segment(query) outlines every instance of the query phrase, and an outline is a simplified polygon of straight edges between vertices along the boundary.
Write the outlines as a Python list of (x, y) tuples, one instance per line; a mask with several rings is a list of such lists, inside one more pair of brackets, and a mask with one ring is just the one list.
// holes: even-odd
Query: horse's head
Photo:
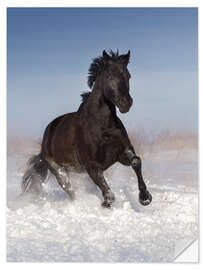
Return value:
[(104, 49), (102, 57), (95, 58), (89, 70), (88, 84), (91, 88), (98, 77), (102, 78), (103, 92), (106, 99), (111, 101), (114, 105), (118, 107), (120, 112), (124, 113), (128, 112), (131, 106), (132, 106), (133, 100), (129, 93), (129, 84), (130, 74), (127, 68), (129, 62), (130, 54), (129, 50), (127, 54), (121, 55), (112, 51), (108, 55)]
[(119, 57), (118, 52), (116, 54), (112, 52), (111, 51), (111, 55), (107, 54), (105, 50), (103, 52), (103, 58), (106, 63), (106, 67), (104, 72), (105, 80), (104, 78), (105, 85), (104, 92), (104, 96), (119, 108), (120, 113), (125, 113), (129, 111), (130, 107), (132, 106), (133, 100), (129, 93), (129, 84), (130, 74), (127, 68), (127, 66), (129, 62), (130, 55), (130, 51), (129, 50), (127, 54), (121, 55)]

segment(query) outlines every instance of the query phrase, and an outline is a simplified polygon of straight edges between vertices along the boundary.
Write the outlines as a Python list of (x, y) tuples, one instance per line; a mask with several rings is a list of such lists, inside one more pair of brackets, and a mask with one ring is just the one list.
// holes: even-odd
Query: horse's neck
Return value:
[(101, 83), (97, 81), (95, 84), (91, 94), (87, 101), (87, 103), (84, 109), (87, 115), (92, 117), (96, 120), (94, 121), (101, 121), (102, 125), (108, 124), (116, 118), (116, 110), (115, 105), (110, 102), (111, 101), (106, 100), (103, 94), (102, 84)]

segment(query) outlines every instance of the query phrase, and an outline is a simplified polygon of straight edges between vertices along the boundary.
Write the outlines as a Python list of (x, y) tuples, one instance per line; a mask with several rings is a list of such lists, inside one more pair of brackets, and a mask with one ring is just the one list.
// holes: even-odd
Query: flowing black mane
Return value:
[(82, 101), (78, 109), (78, 111), (82, 111), (80, 110), (84, 107), (83, 106), (87, 101), (91, 93), (92, 92), (86, 91), (88, 92), (84, 92), (80, 95), (82, 99)]
[[(91, 63), (90, 67), (88, 71), (88, 85), (91, 89), (93, 85), (99, 72), (105, 69), (107, 63), (103, 56), (99, 56), (101, 57), (94, 58), (92, 63)], [(109, 53), (110, 59), (111, 60), (116, 62), (122, 62), (122, 58), (119, 55), (118, 49), (117, 52), (113, 52), (111, 49)], [(82, 101), (81, 105), (83, 105), (88, 99), (91, 93), (91, 92), (86, 91), (88, 92), (83, 92), (80, 96), (82, 97)]]
[[(107, 62), (105, 58), (101, 56), (100, 57), (94, 58), (92, 63), (91, 63), (90, 67), (88, 71), (88, 85), (91, 89), (93, 85), (99, 72), (100, 72), (106, 68)], [(119, 53), (117, 49), (117, 52), (113, 52), (111, 49), (109, 52), (109, 60), (111, 60), (117, 62), (124, 63), (123, 59), (121, 55), (119, 57)]]
[(92, 92), (84, 92), (80, 95), (82, 98), (82, 103), (85, 103), (89, 97), (91, 93)]
[[(130, 52), (129, 50), (128, 53), (123, 55), (119, 55), (119, 51), (118, 50), (115, 52), (111, 50), (110, 50), (108, 55), (104, 49), (103, 54), (104, 55), (94, 58), (89, 68), (88, 73), (88, 85), (91, 89), (92, 88), (95, 82), (98, 75), (101, 71), (105, 70), (110, 63), (119, 63), (125, 66), (127, 66), (129, 62)], [(79, 107), (78, 111), (80, 111), (83, 106), (87, 101), (89, 97), (91, 94), (91, 92), (83, 92), (81, 95), (82, 98), (82, 102)]]

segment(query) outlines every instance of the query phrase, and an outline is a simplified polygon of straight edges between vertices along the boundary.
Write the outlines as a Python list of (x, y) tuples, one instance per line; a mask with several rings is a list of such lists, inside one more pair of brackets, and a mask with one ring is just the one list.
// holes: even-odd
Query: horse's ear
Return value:
[(110, 57), (106, 52), (107, 51), (103, 50), (103, 59), (107, 61), (111, 58)]
[(122, 61), (125, 65), (128, 65), (130, 57), (130, 49), (127, 54), (123, 55), (120, 56), (120, 57)]

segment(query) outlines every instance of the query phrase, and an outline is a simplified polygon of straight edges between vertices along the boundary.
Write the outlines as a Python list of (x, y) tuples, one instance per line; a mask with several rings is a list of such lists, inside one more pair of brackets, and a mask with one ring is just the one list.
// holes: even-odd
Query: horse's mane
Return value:
[(82, 98), (82, 102), (79, 107), (78, 110), (79, 111), (83, 108), (84, 102), (85, 104), (88, 99), (91, 93), (92, 92), (84, 92), (80, 95)]
[[(83, 106), (87, 101), (89, 97), (92, 92), (88, 91), (89, 92), (84, 92), (80, 95), (82, 98), (82, 102), (79, 107), (78, 110), (79, 112), (83, 107)], [(117, 114), (116, 113), (115, 107), (111, 105), (113, 104), (107, 100), (106, 101), (109, 107), (112, 112), (113, 115)]]
[[(104, 58), (105, 57), (99, 56), (101, 57), (94, 58), (93, 61), (90, 66), (88, 72), (88, 85), (91, 89), (93, 85), (99, 72), (105, 69), (107, 64), (107, 63)], [(119, 56), (119, 53), (117, 49), (117, 52), (113, 52), (111, 49), (109, 52), (109, 60), (111, 60), (117, 62), (122, 62), (122, 57)]]
[(82, 103), (86, 102), (89, 97), (91, 93), (92, 92), (84, 92), (80, 95), (82, 98)]
[[(98, 57), (94, 58), (89, 68), (88, 73), (88, 85), (91, 89), (96, 79), (96, 78), (99, 72), (103, 71), (106, 67), (107, 66), (107, 62), (102, 55)], [(118, 49), (115, 53), (111, 49), (108, 56), (110, 58), (108, 59), (115, 62), (124, 63), (123, 56), (124, 55), (119, 55)], [(81, 94), (82, 100), (82, 102), (79, 108), (79, 110), (81, 109), (88, 99), (91, 93), (92, 92), (84, 92)]]

